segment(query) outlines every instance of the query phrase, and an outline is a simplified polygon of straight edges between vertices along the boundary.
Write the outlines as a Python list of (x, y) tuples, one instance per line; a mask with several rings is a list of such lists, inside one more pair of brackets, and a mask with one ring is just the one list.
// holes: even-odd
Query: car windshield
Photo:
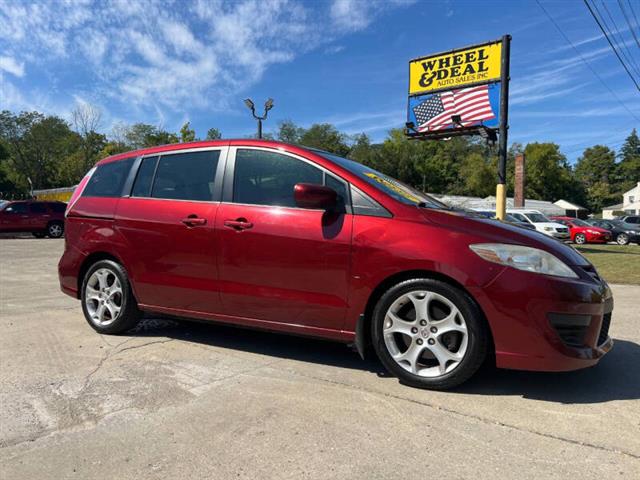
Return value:
[(397, 200), (403, 203), (426, 208), (441, 209), (451, 209), (447, 205), (439, 201), (432, 197), (412, 188), (397, 180), (384, 174), (352, 160), (337, 156), (324, 151), (313, 149), (309, 149), (344, 168), (364, 180), (371, 185)]
[(530, 219), (531, 222), (535, 223), (552, 222), (545, 215), (538, 213), (526, 213), (525, 216)]
[(579, 219), (574, 219), (570, 221), (577, 226), (586, 227), (591, 226), (591, 225), (584, 221)]

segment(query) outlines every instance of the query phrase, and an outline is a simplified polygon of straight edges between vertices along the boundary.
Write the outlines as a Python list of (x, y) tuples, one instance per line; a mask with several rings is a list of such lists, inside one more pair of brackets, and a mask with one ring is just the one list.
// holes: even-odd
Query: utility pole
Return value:
[(262, 121), (266, 119), (269, 111), (273, 108), (274, 102), (272, 98), (270, 98), (265, 102), (264, 107), (264, 114), (261, 116), (256, 115), (255, 110), (255, 103), (250, 99), (248, 98), (244, 100), (245, 105), (251, 110), (253, 116), (257, 121), (257, 135), (258, 139), (262, 139)]

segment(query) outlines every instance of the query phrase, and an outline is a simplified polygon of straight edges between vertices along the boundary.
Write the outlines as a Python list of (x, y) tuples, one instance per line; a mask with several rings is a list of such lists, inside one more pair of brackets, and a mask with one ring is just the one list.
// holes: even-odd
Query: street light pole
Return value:
[(262, 139), (262, 121), (266, 119), (269, 111), (273, 108), (274, 102), (272, 98), (270, 98), (265, 102), (264, 107), (264, 114), (261, 116), (256, 115), (255, 110), (255, 103), (250, 99), (248, 98), (244, 100), (245, 105), (251, 110), (253, 117), (257, 120), (258, 124), (258, 128), (257, 133), (258, 139)]

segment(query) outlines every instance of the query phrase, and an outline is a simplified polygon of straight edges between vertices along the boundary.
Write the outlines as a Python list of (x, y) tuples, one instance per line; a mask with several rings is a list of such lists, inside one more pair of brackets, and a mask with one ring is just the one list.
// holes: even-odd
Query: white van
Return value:
[(561, 240), (568, 240), (570, 237), (570, 233), (568, 227), (559, 223), (553, 221), (548, 218), (538, 210), (520, 209), (508, 209), (507, 212), (516, 218), (521, 221), (527, 222), (534, 226), (537, 231)]

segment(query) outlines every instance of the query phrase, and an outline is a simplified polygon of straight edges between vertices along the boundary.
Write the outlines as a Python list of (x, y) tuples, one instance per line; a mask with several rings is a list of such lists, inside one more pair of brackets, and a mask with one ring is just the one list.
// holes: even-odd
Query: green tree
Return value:
[(296, 126), (293, 122), (289, 120), (284, 121), (279, 123), (279, 126), (277, 136), (278, 140), (287, 143), (295, 144), (299, 144), (302, 136), (305, 132), (303, 128)]
[(184, 123), (180, 130), (180, 142), (184, 143), (187, 142), (192, 142), (196, 140), (196, 135), (195, 130), (191, 129), (190, 124), (190, 122), (185, 122), (187, 123)]
[(587, 207), (593, 211), (600, 211), (605, 204), (615, 203), (615, 194), (612, 190), (610, 182), (614, 177), (614, 173), (616, 168), (615, 159), (615, 152), (606, 146), (601, 145), (597, 145), (586, 149), (583, 154), (578, 160), (574, 170), (576, 179), (579, 181), (586, 194)]
[(617, 189), (621, 193), (633, 187), (640, 179), (640, 139), (635, 128), (626, 139), (620, 150), (620, 161), (617, 167), (617, 174), (620, 184)]
[(495, 194), (495, 185), (496, 177), (495, 170), (488, 160), (481, 153), (473, 152), (468, 155), (462, 162), (460, 166), (460, 176), (463, 181), (463, 194), (473, 196), (484, 197)]
[(140, 123), (136, 123), (125, 129), (124, 134), (125, 144), (132, 149), (136, 149), (162, 145), (176, 143), (180, 142), (178, 136), (174, 133), (169, 132), (149, 124)]
[(207, 131), (206, 140), (217, 140), (222, 139), (222, 135), (220, 130), (214, 127), (212, 128), (211, 128)]
[(342, 156), (347, 156), (350, 150), (346, 142), (346, 135), (338, 131), (333, 125), (325, 123), (326, 124), (314, 124), (301, 135), (299, 143), (303, 145), (324, 150)]
[(535, 142), (527, 145), (524, 151), (526, 159), (526, 172), (525, 194), (527, 198), (555, 201), (562, 198), (570, 200), (568, 193), (576, 189), (571, 170), (565, 156), (561, 153), (558, 145), (554, 143), (541, 143)]

